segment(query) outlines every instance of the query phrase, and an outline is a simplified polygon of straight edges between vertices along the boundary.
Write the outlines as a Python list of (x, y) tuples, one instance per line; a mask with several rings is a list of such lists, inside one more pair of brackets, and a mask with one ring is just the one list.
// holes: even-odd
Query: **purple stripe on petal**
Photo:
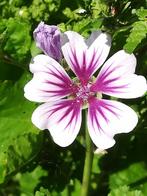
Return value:
[(123, 132), (129, 132), (136, 126), (137, 122), (137, 116), (133, 110), (124, 104), (121, 103), (116, 101), (104, 100), (105, 99), (101, 100), (94, 98), (89, 99), (88, 121), (88, 125), (89, 133), (92, 139), (96, 146), (102, 149), (106, 149), (110, 147), (115, 143), (113, 138), (115, 134)]
[[(107, 123), (108, 121), (108, 120), (103, 111), (102, 112), (102, 108), (99, 106), (101, 106), (96, 98), (94, 98), (94, 97), (90, 99), (89, 102), (89, 116), (90, 116), (93, 128), (93, 129), (96, 135), (97, 130), (100, 130), (98, 131), (103, 132), (103, 127), (102, 129), (101, 123), (99, 117), (101, 116)], [(97, 129), (94, 128), (96, 125)]]
[[(125, 84), (119, 84), (119, 80), (120, 82), (123, 78), (122, 79), (122, 75), (120, 75), (120, 73), (115, 76), (115, 74), (113, 73), (117, 72), (117, 70), (122, 67), (121, 66), (113, 67), (113, 62), (104, 70), (102, 70), (98, 76), (97, 80), (96, 81), (91, 87), (91, 91), (97, 92), (98, 91), (102, 92), (103, 93), (123, 93), (126, 89), (127, 91), (127, 89), (129, 85), (127, 82), (127, 84), (123, 83)], [(118, 84), (117, 82), (118, 80)], [(114, 77), (113, 75), (114, 74)]]
[(102, 53), (102, 51), (98, 57), (97, 55), (97, 51), (94, 50), (93, 53), (92, 57), (90, 57), (91, 59), (89, 63), (87, 65), (86, 58), (86, 51), (83, 51), (81, 54), (80, 58), (82, 58), (82, 60), (80, 63), (78, 58), (76, 52), (70, 45), (70, 53), (68, 53), (68, 56), (72, 65), (72, 68), (75, 73), (79, 78), (81, 82), (81, 83), (86, 84), (90, 78), (96, 68)]
[[(70, 119), (65, 128), (67, 128), (71, 126), (72, 121), (73, 121), (77, 122), (79, 113), (80, 111), (80, 106), (79, 104), (77, 108), (77, 106), (75, 103), (74, 108), (75, 109), (71, 108), (67, 109), (67, 110), (60, 120), (59, 121), (59, 122), (63, 120), (65, 119), (63, 118), (67, 118), (66, 117), (71, 111), (72, 114)], [(75, 127), (76, 123), (73, 128), (74, 131)]]
[(96, 67), (99, 60), (99, 57), (96, 56), (96, 51), (93, 52), (93, 57), (92, 55), (91, 60), (89, 64), (90, 65), (87, 65), (86, 58), (86, 51), (83, 51), (82, 56), (82, 64), (80, 65), (77, 58), (76, 53), (72, 51), (72, 56), (73, 57), (69, 56), (71, 62), (73, 66), (74, 71), (81, 81), (81, 83), (86, 84), (90, 78)]
[(77, 57), (75, 49), (74, 52), (71, 48), (72, 55), (75, 62), (75, 67), (77, 67), (77, 69), (80, 69), (81, 65), (79, 63)]
[(41, 129), (48, 129), (50, 132), (53, 139), (55, 143), (63, 147), (70, 145), (73, 142), (77, 135), (80, 129), (81, 123), (81, 103), (76, 100), (69, 100), (63, 99), (63, 100), (47, 103), (41, 105), (37, 108), (33, 114), (32, 118), (32, 122), (38, 127)]
[(112, 114), (118, 118), (121, 116), (119, 114), (122, 110), (117, 107), (115, 107), (115, 105), (110, 104), (110, 103), (99, 100), (99, 105), (103, 108), (107, 110), (112, 113)]
[(98, 79), (99, 81), (103, 81), (107, 80), (107, 76), (108, 78), (112, 73), (116, 71), (118, 67), (117, 68), (115, 67), (111, 67), (113, 63), (111, 65), (107, 67), (107, 69), (100, 73)]
[[(61, 122), (65, 122), (65, 125), (64, 129), (69, 129), (71, 128), (71, 124), (73, 127), (72, 128), (73, 132), (76, 126), (76, 123), (78, 119), (78, 117), (80, 114), (81, 107), (81, 103), (76, 101), (77, 100), (63, 100), (63, 103), (61, 100), (61, 103), (55, 105), (57, 106), (49, 112), (51, 112), (48, 117), (49, 118), (56, 113), (59, 113), (57, 112), (63, 109), (66, 109), (63, 113), (61, 117), (57, 118), (57, 124), (60, 124)], [(71, 116), (68, 122), (66, 122), (65, 121), (69, 114), (71, 114)], [(73, 121), (74, 123), (74, 124), (73, 126), (72, 123)]]
[[(102, 130), (102, 129), (98, 120), (98, 119), (96, 115), (96, 111), (95, 111), (91, 109), (89, 109), (90, 111), (90, 115), (92, 123), (93, 128), (94, 127), (94, 123), (96, 123), (97, 126), (100, 131)], [(97, 130), (93, 129), (95, 133), (97, 132), (95, 131)]]
[(90, 98), (89, 103), (90, 107), (89, 105), (89, 113), (91, 120), (93, 128), (94, 126), (95, 128), (96, 125), (97, 129), (93, 129), (94, 131), (98, 130), (104, 134), (105, 132), (104, 127), (103, 129), (102, 121), (104, 121), (106, 125), (110, 125), (108, 124), (111, 123), (111, 118), (110, 120), (107, 116), (107, 112), (111, 113), (114, 116), (118, 119), (120, 119), (121, 116), (120, 115), (121, 109), (118, 108), (108, 102), (102, 101), (104, 100), (99, 100), (93, 97), (94, 98)]
[[(37, 68), (37, 66), (40, 66), (40, 69), (35, 72), (33, 78), (25, 87), (25, 97), (32, 101), (45, 102), (51, 101), (58, 100), (65, 97), (70, 95), (74, 93), (72, 92), (75, 92), (75, 88), (72, 81), (62, 67), (54, 60), (49, 57), (45, 56), (39, 56), (32, 66), (35, 67), (35, 64)], [(40, 61), (39, 57), (41, 58), (42, 68), (40, 65)], [(34, 70), (36, 68), (33, 68), (33, 69)], [(44, 62), (43, 60), (44, 57)]]
[(67, 37), (67, 38), (64, 45), (62, 47), (63, 54), (67, 62), (76, 75), (79, 79), (83, 85), (86, 85), (89, 81), (93, 73), (97, 71), (100, 66), (102, 65), (106, 58), (109, 52), (110, 46), (110, 41), (111, 43), (109, 36), (100, 32), (96, 32), (87, 40), (89, 41), (85, 41), (82, 36), (81, 36), (77, 33), (70, 31), (68, 31), (64, 33)]
[[(55, 70), (52, 70), (52, 69), (47, 67), (48, 71), (46, 73), (50, 74), (61, 80), (61, 81), (65, 81), (67, 83), (68, 82), (68, 83), (71, 83), (71, 80), (65, 75), (65, 73), (63, 73), (56, 68), (54, 65), (53, 67)], [(55, 72), (55, 71), (57, 71)], [(57, 72), (57, 73), (56, 73)]]
[(77, 100), (61, 100), (61, 102), (60, 100), (58, 104), (58, 102), (56, 103), (55, 104), (53, 108), (49, 111), (48, 119), (54, 114), (59, 111), (63, 109), (66, 109), (63, 113), (61, 117), (59, 119), (58, 117), (57, 123), (59, 123), (65, 119), (66, 119), (67, 116), (71, 113), (72, 113), (71, 117), (69, 121), (65, 127), (67, 128), (71, 123), (74, 119), (74, 118), (77, 119), (77, 117), (79, 114), (81, 106), (81, 103), (76, 101)]
[(83, 58), (83, 72), (85, 72), (86, 68), (86, 54), (83, 50), (83, 56), (82, 54)]
[(91, 60), (88, 66), (89, 70), (92, 69), (94, 63), (93, 63), (96, 57), (95, 58), (96, 53), (94, 49), (93, 54)]
[(135, 75), (134, 73), (136, 64), (136, 60), (133, 54), (128, 54), (123, 51), (120, 51), (115, 54), (105, 63), (97, 77), (96, 82), (89, 89), (93, 92), (99, 92), (112, 96), (120, 98), (135, 98), (140, 96), (143, 95), (146, 90), (146, 81), (144, 77)]
[(127, 90), (128, 84), (124, 85), (116, 86), (109, 87), (105, 87), (105, 85), (102, 89), (102, 92), (105, 93), (109, 92), (112, 93), (120, 93), (120, 94), (125, 92)]
[(95, 69), (96, 68), (100, 58), (101, 58), (102, 53), (104, 51), (101, 51), (101, 52), (98, 56), (97, 53), (98, 52), (94, 50), (96, 49), (94, 49), (92, 58), (89, 66), (91, 73), (92, 74)]
[[(55, 78), (59, 80), (57, 82), (53, 81), (51, 81), (48, 79), (45, 80), (44, 83), (55, 86), (54, 89), (56, 90), (41, 90), (44, 92), (49, 93), (53, 93), (57, 95), (62, 95), (60, 96), (67, 94), (72, 94), (72, 83), (70, 79), (65, 74), (60, 71), (55, 67), (52, 67), (55, 69), (53, 70), (50, 68), (49, 67), (47, 72), (44, 73), (47, 73), (51, 75)], [(57, 90), (56, 88), (57, 86)], [(59, 89), (60, 87), (60, 91)]]

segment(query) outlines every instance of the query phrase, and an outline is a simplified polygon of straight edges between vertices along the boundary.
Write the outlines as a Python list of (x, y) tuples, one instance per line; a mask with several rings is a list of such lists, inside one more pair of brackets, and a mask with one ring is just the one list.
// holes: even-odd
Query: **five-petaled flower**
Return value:
[[(147, 88), (145, 77), (134, 74), (136, 65), (136, 59), (133, 54), (129, 54), (122, 50), (119, 51), (110, 58), (104, 63), (107, 57), (111, 46), (111, 40), (108, 35), (100, 31), (96, 31), (92, 33), (89, 39), (85, 40), (82, 36), (75, 32), (67, 31), (62, 38), (64, 39), (62, 46), (62, 53), (67, 63), (76, 76), (71, 79), (60, 64), (52, 58), (46, 55), (39, 55), (35, 57), (33, 63), (30, 64), (30, 70), (33, 74), (33, 78), (25, 87), (25, 97), (34, 102), (45, 102), (35, 110), (32, 116), (32, 121), (40, 130), (48, 129), (55, 143), (63, 147), (70, 145), (75, 139), (80, 130), (82, 119), (82, 110), (86, 105), (88, 109), (87, 122), (88, 129), (91, 139), (98, 148), (103, 149), (109, 148), (115, 144), (115, 140), (113, 138), (115, 134), (124, 132), (125, 133), (130, 132), (136, 126), (138, 119), (137, 115), (131, 108), (124, 104), (117, 101), (104, 99), (103, 94), (119, 98), (134, 98), (142, 96), (145, 92)], [(104, 64), (96, 78), (92, 75)]]

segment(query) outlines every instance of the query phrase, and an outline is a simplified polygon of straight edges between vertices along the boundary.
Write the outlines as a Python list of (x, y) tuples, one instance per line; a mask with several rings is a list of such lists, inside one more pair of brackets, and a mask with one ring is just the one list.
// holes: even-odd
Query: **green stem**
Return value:
[[(83, 177), (81, 191), (81, 195), (79, 196), (88, 196), (89, 194), (90, 181), (91, 177), (91, 172), (93, 160), (93, 145), (87, 129), (87, 125), (86, 126), (85, 130), (86, 134), (86, 148), (85, 161), (84, 166)], [(87, 120), (86, 118), (87, 114), (86, 109), (85, 112), (85, 123), (87, 124)]]

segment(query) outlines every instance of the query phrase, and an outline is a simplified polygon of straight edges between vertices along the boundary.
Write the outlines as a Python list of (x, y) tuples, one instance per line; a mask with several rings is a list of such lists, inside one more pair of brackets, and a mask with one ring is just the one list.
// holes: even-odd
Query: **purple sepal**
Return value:
[(60, 31), (57, 26), (51, 25), (47, 25), (43, 23), (45, 22), (40, 22), (37, 28), (34, 30), (33, 35), (36, 42), (37, 47), (39, 47), (44, 53), (58, 61), (60, 61), (62, 57), (61, 50), (60, 32)]

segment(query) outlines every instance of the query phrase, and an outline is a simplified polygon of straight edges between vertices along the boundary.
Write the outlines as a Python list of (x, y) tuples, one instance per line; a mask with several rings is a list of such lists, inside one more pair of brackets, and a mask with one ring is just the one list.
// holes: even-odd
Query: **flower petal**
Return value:
[(34, 63), (30, 64), (30, 69), (32, 73), (34, 73), (33, 79), (27, 84), (26, 85), (24, 89), (25, 93), (24, 96), (28, 99), (32, 101), (41, 102), (46, 102), (56, 100), (64, 97), (72, 93), (72, 82), (67, 74), (61, 66), (53, 59), (45, 55), (39, 55), (34, 58)]
[(81, 123), (81, 103), (76, 101), (77, 100), (61, 100), (55, 102), (42, 104), (42, 105), (37, 108), (34, 112), (32, 116), (32, 121), (36, 127), (37, 126), (40, 129), (49, 129), (50, 133), (53, 138), (54, 142), (60, 146), (63, 147), (70, 145), (75, 139), (80, 129)]
[(84, 83), (88, 81), (92, 75), (102, 64), (105, 60), (109, 52), (110, 46), (110, 39), (106, 34), (102, 33), (99, 31), (93, 32), (88, 40), (86, 42), (82, 36), (75, 32), (70, 31), (66, 31), (65, 34), (67, 41), (66, 40), (62, 47), (63, 54), (67, 62), (70, 66), (74, 73), (79, 77), (80, 81)]
[(89, 46), (87, 51), (86, 54), (86, 60), (88, 72), (90, 72), (91, 76), (95, 71), (97, 71), (99, 67), (103, 64), (107, 57), (109, 53), (111, 45), (111, 37), (107, 34), (100, 31), (93, 31), (91, 35), (88, 40), (86, 40), (87, 45)]
[(101, 149), (106, 149), (111, 147), (115, 144), (115, 140), (113, 138), (115, 134), (122, 133), (126, 133), (132, 131), (136, 125), (138, 121), (138, 119), (137, 115), (131, 108), (124, 104), (116, 101), (104, 100), (99, 100), (95, 98), (93, 98), (89, 100), (88, 121), (88, 127), (91, 138), (96, 146)]
[(143, 76), (139, 76), (135, 74), (134, 75), (136, 64), (136, 59), (134, 55), (133, 54), (129, 54), (122, 50), (115, 54), (105, 63), (100, 72), (96, 80), (96, 81), (91, 88), (91, 91), (98, 91), (108, 95), (117, 97), (122, 98), (136, 98), (141, 96), (146, 92), (147, 88), (146, 80)]

